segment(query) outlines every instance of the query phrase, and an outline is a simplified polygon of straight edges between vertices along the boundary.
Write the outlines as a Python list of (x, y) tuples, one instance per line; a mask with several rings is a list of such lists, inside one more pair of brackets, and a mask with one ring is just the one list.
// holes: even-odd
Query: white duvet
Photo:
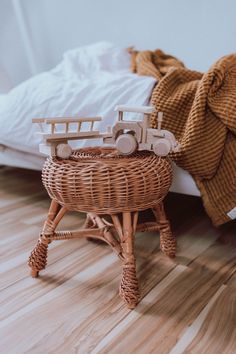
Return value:
[[(126, 50), (109, 43), (101, 42), (90, 46), (82, 47), (69, 51), (64, 54), (62, 62), (53, 69), (35, 76), (16, 87), (7, 94), (0, 96), (0, 144), (19, 150), (39, 155), (38, 146), (40, 138), (34, 134), (37, 130), (37, 125), (31, 123), (32, 117), (37, 117), (102, 116), (103, 120), (99, 125), (100, 131), (105, 131), (107, 125), (112, 125), (117, 118), (113, 108), (118, 104), (139, 105), (148, 104), (155, 81), (152, 77), (143, 77), (130, 73), (129, 69), (130, 63), (130, 57)], [(89, 144), (97, 144), (102, 142), (89, 140)], [(81, 141), (79, 146), (85, 145), (86, 141)]]

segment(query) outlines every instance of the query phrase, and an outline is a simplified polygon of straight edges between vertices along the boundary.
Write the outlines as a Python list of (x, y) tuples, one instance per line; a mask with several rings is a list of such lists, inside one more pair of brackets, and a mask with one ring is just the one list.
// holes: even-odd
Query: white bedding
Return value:
[[(1, 96), (0, 105), (0, 143), (8, 147), (40, 156), (38, 151), (39, 137), (34, 134), (38, 128), (31, 121), (33, 117), (90, 116), (103, 116), (103, 121), (98, 125), (101, 131), (105, 131), (107, 125), (112, 125), (117, 118), (113, 108), (118, 104), (141, 105), (148, 105), (153, 86), (156, 81), (150, 77), (141, 77), (129, 72), (130, 58), (126, 50), (105, 42), (75, 49), (65, 53), (62, 62), (52, 70), (35, 76), (13, 89), (6, 96)], [(102, 141), (90, 141), (89, 144), (98, 144)], [(82, 140), (78, 146), (82, 146), (87, 143)]]
[[(6, 95), (0, 95), (0, 164), (40, 170), (46, 158), (39, 153), (38, 146), (40, 138), (34, 134), (39, 129), (31, 122), (33, 117), (84, 116), (103, 116), (103, 121), (97, 125), (101, 131), (105, 131), (107, 126), (113, 124), (117, 118), (113, 108), (118, 104), (137, 105), (148, 105), (153, 87), (156, 82), (154, 78), (138, 76), (129, 72), (130, 58), (126, 50), (109, 43), (102, 42), (96, 44), (75, 49), (65, 53), (62, 62), (56, 67), (50, 71), (42, 73), (30, 79), (13, 89)], [(188, 173), (175, 166), (174, 179), (171, 190), (186, 194), (199, 195), (199, 192), (193, 180)], [(96, 145), (102, 143), (102, 141), (91, 140), (87, 141), (81, 141), (75, 146)]]
[(15, 167), (19, 167), (27, 169), (37, 170), (41, 171), (46, 158), (46, 156), (40, 156), (33, 154), (16, 150), (15, 149), (0, 145), (0, 165), (3, 165)]

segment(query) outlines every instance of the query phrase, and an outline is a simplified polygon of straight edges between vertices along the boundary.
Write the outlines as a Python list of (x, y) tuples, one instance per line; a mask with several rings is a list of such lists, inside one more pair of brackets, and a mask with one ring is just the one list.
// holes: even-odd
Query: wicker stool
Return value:
[[(42, 173), (42, 181), (52, 201), (43, 229), (37, 244), (32, 252), (28, 263), (31, 268), (31, 275), (36, 278), (39, 272), (46, 267), (48, 245), (50, 241), (86, 237), (90, 237), (102, 240), (109, 244), (121, 260), (123, 272), (120, 287), (120, 295), (129, 308), (134, 308), (139, 300), (139, 289), (136, 274), (136, 262), (134, 254), (134, 237), (136, 231), (160, 231), (160, 248), (167, 256), (175, 257), (176, 241), (171, 232), (170, 226), (165, 214), (162, 201), (169, 189), (171, 183), (172, 173), (171, 164), (167, 158), (161, 158), (150, 152), (138, 152), (129, 156), (121, 156), (112, 148), (88, 148), (74, 151), (70, 159), (65, 160), (53, 157), (46, 160)], [(75, 231), (54, 231), (67, 210), (73, 210), (87, 213), (86, 221), (82, 229)], [(152, 208), (156, 221), (138, 224), (138, 217), (139, 211)], [(109, 215), (112, 222), (108, 222), (105, 215)]]

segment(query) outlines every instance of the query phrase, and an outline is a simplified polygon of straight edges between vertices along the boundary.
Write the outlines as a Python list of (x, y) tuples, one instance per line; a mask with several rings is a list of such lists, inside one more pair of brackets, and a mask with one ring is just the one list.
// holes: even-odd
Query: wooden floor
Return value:
[[(27, 353), (61, 353), (65, 354), (76, 353), (139, 353), (143, 354), (156, 353), (169, 353), (174, 354), (185, 353), (230, 354), (236, 353), (236, 224), (233, 222), (218, 229), (214, 228), (204, 212), (199, 198), (170, 194), (166, 201), (166, 208), (178, 241), (178, 252), (175, 260), (170, 260), (159, 251), (159, 237), (155, 234), (138, 234), (136, 238), (136, 253), (138, 261), (138, 272), (143, 300), (134, 311), (127, 310), (118, 295), (118, 287), (121, 273), (120, 262), (106, 245), (93, 243), (86, 240), (56, 241), (49, 246), (48, 266), (38, 279), (31, 279), (26, 261), (37, 239), (49, 205), (49, 200), (41, 185), (39, 173), (30, 171), (10, 168), (0, 168), (0, 175), (0, 274), (0, 354)], [(83, 215), (72, 213), (67, 215), (61, 224), (61, 228), (76, 228), (82, 224)]]

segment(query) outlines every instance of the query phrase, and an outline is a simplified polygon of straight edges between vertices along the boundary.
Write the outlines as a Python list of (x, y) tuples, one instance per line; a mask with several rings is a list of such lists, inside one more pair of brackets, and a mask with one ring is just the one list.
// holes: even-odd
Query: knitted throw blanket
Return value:
[[(193, 177), (200, 191), (206, 211), (211, 218), (214, 225), (220, 225), (236, 217), (236, 54), (225, 56), (215, 63), (205, 74), (187, 69), (179, 60), (169, 55), (164, 54), (161, 50), (137, 52), (131, 49), (131, 70), (141, 75), (153, 76), (159, 80), (152, 93), (151, 102), (158, 110), (164, 112), (163, 128), (172, 131), (181, 144), (181, 152), (172, 155), (173, 160), (181, 167), (189, 172)], [(156, 115), (152, 115), (152, 127), (157, 127)]]

